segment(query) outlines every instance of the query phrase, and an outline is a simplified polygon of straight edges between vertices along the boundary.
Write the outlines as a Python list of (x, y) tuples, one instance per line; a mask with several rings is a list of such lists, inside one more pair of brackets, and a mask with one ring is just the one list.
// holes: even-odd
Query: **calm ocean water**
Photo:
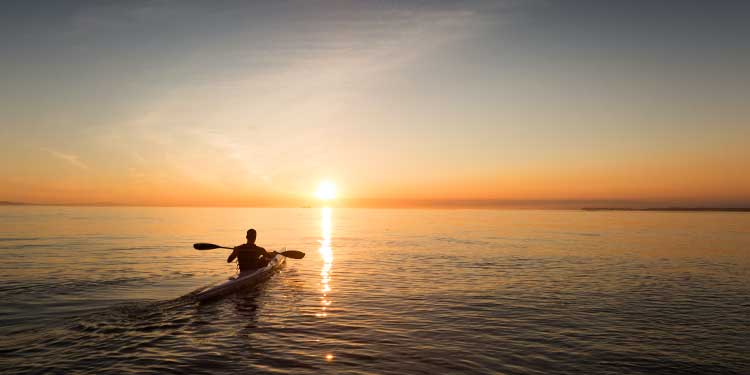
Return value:
[[(0, 207), (0, 372), (7, 374), (48, 373), (141, 373), (450, 374), (750, 374), (750, 213), (579, 212), (575, 211), (154, 208)], [(193, 242), (211, 242), (229, 246), (241, 244), (249, 227), (258, 229), (258, 244), (270, 250), (285, 247), (306, 251), (305, 260), (289, 260), (279, 273), (260, 286), (208, 304), (197, 304), (189, 293), (203, 286), (221, 281), (234, 273), (234, 266), (225, 262), (227, 250), (194, 251)]]

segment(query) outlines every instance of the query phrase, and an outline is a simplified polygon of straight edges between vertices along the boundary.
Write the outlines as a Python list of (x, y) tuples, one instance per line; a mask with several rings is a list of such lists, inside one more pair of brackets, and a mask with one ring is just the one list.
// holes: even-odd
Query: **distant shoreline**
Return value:
[(0, 206), (21, 206), (28, 205), (30, 204), (20, 202), (2, 201), (0, 201)]
[(652, 208), (605, 208), (585, 207), (580, 210), (587, 211), (646, 211), (679, 212), (750, 212), (750, 208), (729, 208), (707, 207), (674, 207)]

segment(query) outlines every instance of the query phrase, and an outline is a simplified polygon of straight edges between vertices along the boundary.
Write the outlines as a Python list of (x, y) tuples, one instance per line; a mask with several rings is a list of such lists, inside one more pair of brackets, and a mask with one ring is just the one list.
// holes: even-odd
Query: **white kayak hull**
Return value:
[(266, 266), (254, 271), (242, 273), (220, 284), (209, 287), (198, 292), (195, 296), (198, 301), (205, 301), (232, 293), (242, 289), (251, 287), (267, 279), (285, 262), (286, 258), (278, 253)]

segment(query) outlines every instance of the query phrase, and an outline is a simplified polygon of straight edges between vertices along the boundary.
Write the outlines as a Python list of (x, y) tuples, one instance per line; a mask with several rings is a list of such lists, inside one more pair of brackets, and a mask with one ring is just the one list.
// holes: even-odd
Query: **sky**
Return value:
[(314, 204), (316, 187), (321, 179), (334, 182), (341, 206), (555, 207), (633, 205), (750, 206), (750, 1), (346, 1), (163, 1), (4, 2), (0, 18), (0, 201), (65, 204), (252, 206), (294, 206)]

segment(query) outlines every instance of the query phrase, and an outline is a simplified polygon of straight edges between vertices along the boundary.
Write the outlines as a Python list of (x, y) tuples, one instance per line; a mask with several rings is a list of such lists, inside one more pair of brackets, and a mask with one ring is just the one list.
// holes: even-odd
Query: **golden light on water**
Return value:
[(321, 209), (321, 237), (319, 250), (323, 263), (320, 274), (321, 276), (321, 308), (321, 312), (317, 313), (315, 316), (323, 318), (327, 317), (327, 307), (331, 305), (331, 301), (329, 295), (331, 291), (330, 281), (331, 279), (330, 275), (333, 261), (333, 252), (331, 246), (331, 208), (326, 207)]
[(320, 182), (320, 183), (315, 194), (318, 199), (326, 201), (331, 200), (336, 198), (337, 193), (335, 184), (332, 181), (325, 180)]

